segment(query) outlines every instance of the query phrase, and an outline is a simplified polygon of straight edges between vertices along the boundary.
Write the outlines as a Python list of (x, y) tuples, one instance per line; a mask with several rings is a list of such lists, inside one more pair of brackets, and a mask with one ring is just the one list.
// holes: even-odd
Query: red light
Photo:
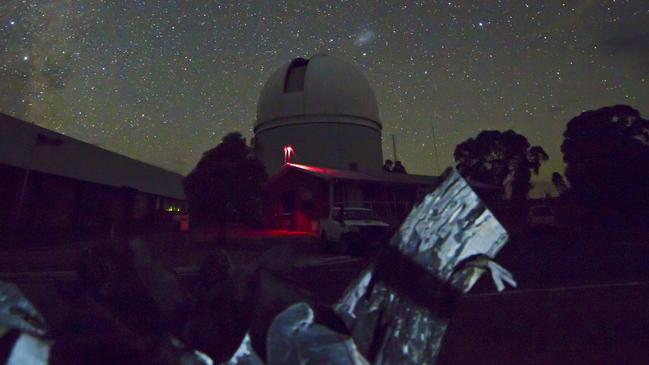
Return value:
[(290, 163), (291, 161), (291, 157), (295, 157), (295, 153), (293, 147), (289, 145), (284, 147), (284, 157), (285, 163)]
[(326, 174), (330, 174), (331, 170), (326, 168), (311, 166), (304, 165), (291, 163), (288, 163), (289, 165), (300, 169), (317, 173)]

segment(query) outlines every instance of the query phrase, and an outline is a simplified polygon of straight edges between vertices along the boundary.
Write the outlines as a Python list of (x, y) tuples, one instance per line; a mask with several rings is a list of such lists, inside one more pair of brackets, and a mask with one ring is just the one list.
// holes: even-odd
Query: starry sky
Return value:
[(190, 171), (204, 151), (216, 145), (224, 134), (237, 129), (250, 138), (260, 89), (273, 70), (295, 57), (325, 52), (354, 62), (367, 76), (376, 91), (384, 128), (384, 157), (392, 157), (391, 135), (396, 135), (399, 157), (411, 173), (436, 174), (435, 143), (441, 169), (451, 164), (455, 145), (485, 129), (513, 129), (545, 148), (551, 158), (541, 169), (546, 180), (553, 171), (563, 172), (560, 144), (567, 121), (582, 111), (619, 103), (630, 104), (649, 117), (649, 0), (503, 1), (245, 1), (41, 0), (1, 0), (0, 5), (0, 111), (99, 146), (182, 173)]

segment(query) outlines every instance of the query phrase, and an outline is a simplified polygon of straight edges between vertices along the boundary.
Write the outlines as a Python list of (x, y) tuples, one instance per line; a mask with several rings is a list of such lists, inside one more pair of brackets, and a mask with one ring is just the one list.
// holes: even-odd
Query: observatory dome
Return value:
[(366, 120), (368, 125), (380, 129), (381, 126), (376, 98), (373, 90), (365, 76), (353, 65), (338, 58), (326, 55), (317, 55), (308, 60), (297, 58), (281, 67), (272, 74), (261, 91), (257, 108), (257, 121), (254, 129), (264, 128), (266, 124), (271, 124), (275, 121), (289, 117), (313, 115), (331, 115), (350, 116)]
[(310, 59), (296, 58), (273, 72), (261, 91), (257, 108), (257, 119), (254, 126), (254, 143), (257, 156), (264, 164), (270, 176), (278, 171), (284, 163), (284, 147), (292, 145), (296, 158), (291, 162), (331, 168), (376, 171), (382, 168), (381, 125), (376, 97), (372, 88), (362, 72), (350, 63), (329, 55), (316, 55)]

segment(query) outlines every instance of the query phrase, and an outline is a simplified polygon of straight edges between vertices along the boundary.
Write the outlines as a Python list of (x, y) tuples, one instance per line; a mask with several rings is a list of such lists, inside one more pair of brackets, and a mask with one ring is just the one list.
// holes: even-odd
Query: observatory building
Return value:
[(258, 101), (257, 118), (254, 128), (254, 145), (256, 156), (265, 166), (270, 177), (265, 204), (265, 219), (268, 226), (293, 230), (317, 232), (320, 219), (328, 216), (333, 207), (346, 206), (371, 208), (388, 222), (395, 223), (410, 210), (415, 200), (433, 188), (438, 179), (434, 177), (384, 171), (382, 148), (382, 129), (376, 97), (372, 88), (363, 73), (350, 63), (329, 55), (317, 55), (309, 59), (297, 58), (274, 71), (263, 87)]
[(359, 207), (371, 209), (386, 222), (397, 225), (420, 198), (435, 188), (439, 181), (439, 177), (409, 174), (404, 171), (384, 169), (382, 149), (382, 127), (375, 93), (363, 73), (350, 63), (329, 55), (317, 55), (309, 59), (297, 58), (273, 72), (261, 91), (257, 109), (257, 118), (254, 128), (254, 145), (256, 156), (265, 166), (270, 177), (264, 204), (264, 220), (267, 226), (298, 231), (319, 232), (320, 221), (330, 215), (334, 207)]
[(372, 88), (362, 72), (350, 63), (328, 55), (317, 55), (309, 59), (297, 58), (281, 67), (272, 74), (261, 91), (257, 109), (257, 118), (254, 128), (254, 143), (257, 155), (271, 176), (278, 172), (285, 162), (282, 150), (289, 145), (295, 153), (293, 161), (307, 165), (368, 172), (380, 172), (382, 167), (381, 123), (376, 98)]

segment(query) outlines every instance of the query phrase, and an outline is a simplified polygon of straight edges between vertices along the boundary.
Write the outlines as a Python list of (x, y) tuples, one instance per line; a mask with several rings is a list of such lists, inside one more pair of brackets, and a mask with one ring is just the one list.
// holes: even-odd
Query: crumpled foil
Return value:
[(15, 343), (7, 360), (5, 365), (47, 365), (49, 362), (49, 356), (51, 348), (51, 342), (26, 334), (22, 334)]
[(222, 365), (264, 365), (263, 361), (259, 357), (254, 350), (251, 343), (250, 336), (246, 334), (239, 347), (231, 358), (227, 363), (223, 363)]
[(322, 325), (314, 323), (314, 312), (307, 303), (298, 303), (292, 305), (275, 317), (269, 329), (267, 347), (268, 365), (297, 364), (329, 364), (352, 365), (363, 365), (368, 363), (358, 352), (352, 339), (347, 336), (342, 335)]
[(27, 298), (23, 295), (17, 287), (13, 284), (0, 281), (0, 327), (16, 329), (20, 331), (38, 336), (42, 336), (46, 334), (47, 330), (43, 317)]
[(475, 257), (494, 257), (508, 239), (507, 232), (456, 170), (450, 168), (445, 175), (443, 182), (419, 204), (413, 209), (392, 239), (376, 264), (361, 275), (347, 290), (335, 308), (351, 329), (354, 340), (361, 354), (373, 364), (433, 364), (438, 356), (451, 314), (460, 295), (469, 291), (485, 270), (465, 263)]

